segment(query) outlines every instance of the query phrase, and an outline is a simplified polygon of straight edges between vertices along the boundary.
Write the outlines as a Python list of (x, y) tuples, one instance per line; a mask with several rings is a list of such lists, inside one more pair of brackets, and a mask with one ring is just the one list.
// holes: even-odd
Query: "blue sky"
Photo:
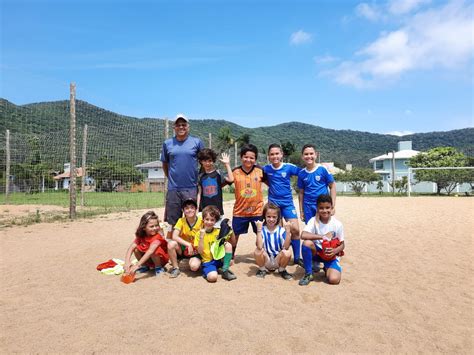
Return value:
[(298, 121), (334, 129), (348, 129), (381, 133), (442, 131), (473, 126), (474, 1), (397, 0), (379, 1), (256, 1), (122, 1), (118, 0), (50, 1), (1, 0), (1, 81), (0, 96), (18, 104), (69, 99), (69, 82), (76, 82), (78, 98), (117, 113), (139, 117), (173, 117), (180, 111), (192, 119), (225, 119), (247, 127), (268, 126), (291, 121)]

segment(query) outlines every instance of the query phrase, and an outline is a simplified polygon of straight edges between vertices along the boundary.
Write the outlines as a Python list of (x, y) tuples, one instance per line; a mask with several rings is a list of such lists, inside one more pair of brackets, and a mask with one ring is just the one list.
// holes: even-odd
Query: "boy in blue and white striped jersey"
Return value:
[(291, 235), (290, 233), (291, 223), (285, 222), (283, 227), (280, 226), (281, 214), (279, 207), (269, 201), (263, 208), (263, 221), (256, 221), (257, 229), (256, 249), (254, 253), (256, 263), (259, 268), (256, 274), (257, 277), (264, 278), (268, 271), (273, 271), (277, 269), (280, 275), (286, 280), (292, 279), (292, 275), (286, 271), (286, 267), (291, 257), (291, 253), (288, 249), (291, 242)]

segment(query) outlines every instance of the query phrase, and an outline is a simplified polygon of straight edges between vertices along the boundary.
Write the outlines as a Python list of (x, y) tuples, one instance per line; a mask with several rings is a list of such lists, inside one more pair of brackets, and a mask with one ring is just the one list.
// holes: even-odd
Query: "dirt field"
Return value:
[(242, 236), (239, 245), (237, 262), (233, 269), (239, 279), (228, 283), (220, 278), (216, 284), (209, 284), (199, 275), (184, 271), (178, 279), (170, 279), (167, 275), (157, 278), (146, 275), (131, 285), (121, 283), (118, 276), (105, 276), (96, 271), (96, 265), (113, 257), (122, 259), (130, 242), (142, 211), (105, 216), (71, 223), (41, 224), (0, 230), (1, 275), (0, 306), (0, 353), (271, 353), (412, 352), (473, 353), (473, 243), (474, 199), (422, 197), (408, 198), (369, 198), (339, 197), (336, 216), (344, 223), (346, 239), (346, 256), (342, 258), (343, 273), (341, 285), (332, 286), (322, 281), (322, 275), (307, 287), (297, 286), (304, 270), (295, 266), (288, 267), (296, 279), (287, 282), (276, 275), (268, 275), (264, 280), (254, 277), (256, 269), (253, 261), (254, 235)]

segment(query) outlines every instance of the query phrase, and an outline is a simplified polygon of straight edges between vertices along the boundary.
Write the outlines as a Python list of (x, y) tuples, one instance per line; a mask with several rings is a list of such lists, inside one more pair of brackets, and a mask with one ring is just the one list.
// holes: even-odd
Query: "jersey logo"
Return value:
[(317, 176), (315, 177), (316, 181), (320, 181), (321, 177), (319, 176)]
[(287, 174), (286, 172), (282, 172), (281, 176), (284, 178), (288, 175)]
[(256, 196), (257, 194), (257, 193), (256, 189), (246, 188), (242, 190), (241, 189), (240, 196), (244, 198), (251, 198)]

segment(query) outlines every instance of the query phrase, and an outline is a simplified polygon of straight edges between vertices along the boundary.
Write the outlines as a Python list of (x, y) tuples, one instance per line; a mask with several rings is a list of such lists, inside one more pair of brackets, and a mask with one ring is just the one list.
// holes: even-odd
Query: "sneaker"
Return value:
[(294, 265), (297, 265), (303, 268), (304, 268), (304, 263), (302, 258), (299, 259), (294, 261)]
[(138, 273), (146, 273), (150, 270), (149, 266), (144, 265), (142, 266), (135, 271)]
[(176, 278), (180, 275), (180, 271), (179, 268), (175, 267), (177, 268), (172, 268), (170, 271), (170, 278)]
[(286, 271), (288, 270), (285, 269), (281, 271), (279, 271), (279, 273), (283, 279), (288, 280), (292, 279), (293, 275)]
[(222, 272), (222, 278), (229, 281), (235, 280), (237, 278), (231, 270), (226, 270)]
[(256, 277), (263, 278), (265, 277), (267, 273), (266, 270), (258, 269), (256, 273)]
[(299, 285), (304, 286), (308, 285), (310, 282), (314, 280), (313, 274), (305, 274), (301, 280), (299, 281)]
[(161, 276), (159, 275), (165, 272), (165, 269), (162, 267), (155, 267), (155, 276)]

